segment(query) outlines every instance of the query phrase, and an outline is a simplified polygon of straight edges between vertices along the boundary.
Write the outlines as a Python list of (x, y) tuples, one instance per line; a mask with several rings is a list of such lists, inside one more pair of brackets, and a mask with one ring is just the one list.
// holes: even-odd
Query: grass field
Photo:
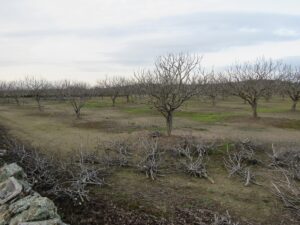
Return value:
[[(183, 174), (172, 173), (155, 181), (147, 180), (145, 176), (131, 169), (118, 169), (108, 178), (109, 186), (101, 189), (94, 190), (96, 194), (105, 194), (115, 201), (134, 209), (150, 210), (154, 214), (172, 216), (172, 207), (196, 207), (217, 208), (221, 211), (229, 210), (235, 217), (249, 219), (255, 222), (265, 224), (272, 224), (284, 210), (281, 203), (277, 201), (268, 189), (272, 174), (262, 167), (258, 172), (258, 180), (265, 186), (255, 186), (245, 187), (237, 178), (229, 179), (222, 161), (224, 152), (220, 151), (219, 153), (211, 156), (208, 170), (216, 183), (212, 184), (206, 180), (189, 177)], [(118, 99), (116, 107), (112, 107), (109, 98), (101, 99), (96, 98), (89, 101), (82, 110), (82, 118), (77, 120), (69, 103), (60, 103), (53, 101), (43, 101), (45, 108), (43, 112), (39, 112), (34, 103), (28, 100), (26, 104), (19, 106), (12, 104), (0, 104), (0, 123), (8, 128), (11, 135), (43, 151), (63, 155), (67, 152), (77, 150), (81, 144), (86, 150), (94, 149), (97, 144), (114, 139), (124, 139), (133, 140), (152, 131), (165, 131), (165, 122), (160, 114), (142, 102), (126, 103), (124, 98)], [(290, 101), (275, 98), (269, 102), (261, 101), (259, 107), (259, 120), (252, 120), (250, 107), (238, 99), (229, 99), (225, 101), (219, 101), (215, 107), (205, 100), (193, 99), (188, 102), (175, 114), (174, 123), (174, 137), (190, 135), (206, 140), (218, 140), (224, 142), (231, 140), (241, 140), (247, 138), (260, 143), (282, 147), (289, 145), (295, 145), (300, 146), (300, 112), (290, 113)], [(168, 140), (167, 136), (162, 139)]]

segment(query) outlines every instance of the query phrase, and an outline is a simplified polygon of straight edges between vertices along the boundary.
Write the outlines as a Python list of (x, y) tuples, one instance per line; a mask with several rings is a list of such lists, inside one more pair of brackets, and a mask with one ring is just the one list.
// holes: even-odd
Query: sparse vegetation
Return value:
[(158, 141), (155, 139), (143, 139), (145, 140), (141, 140), (142, 148), (142, 159), (138, 165), (139, 169), (146, 174), (146, 177), (155, 180), (160, 173), (160, 162), (161, 164), (160, 150), (158, 145)]
[(282, 173), (283, 178), (279, 179), (276, 180), (272, 182), (273, 193), (283, 202), (284, 206), (291, 210), (299, 220), (300, 214), (300, 190), (298, 185), (295, 181), (291, 180), (287, 174), (283, 170)]
[[(286, 213), (282, 223), (297, 224), (292, 216), (299, 213), (298, 197), (299, 193), (299, 113), (296, 109), (291, 112), (289, 99), (281, 99), (282, 93), (289, 95), (288, 90), (297, 85), (296, 80), (290, 78), (290, 74), (298, 74), (276, 62), (263, 60), (236, 66), (220, 78), (212, 72), (207, 74), (202, 68), (200, 57), (182, 54), (176, 55), (172, 54), (158, 59), (153, 70), (137, 73), (135, 81), (123, 77), (110, 80), (101, 81), (95, 86), (69, 81), (50, 82), (33, 78), (17, 81), (0, 83), (0, 122), (9, 129), (10, 135), (17, 138), (26, 144), (24, 148), (19, 145), (12, 145), (12, 153), (17, 161), (24, 167), (34, 188), (40, 189), (48, 196), (69, 201), (80, 207), (88, 207), (104, 196), (109, 196), (110, 200), (132, 210), (143, 210), (166, 221), (180, 221), (173, 214), (177, 212), (186, 217), (185, 225), (190, 221), (202, 221), (197, 215), (209, 214), (208, 224), (235, 224), (243, 218), (254, 224), (279, 224), (277, 218)], [(252, 118), (249, 109), (239, 98), (247, 101), (253, 109)], [(205, 211), (217, 209), (218, 212)], [(268, 101), (259, 101), (264, 97)], [(258, 112), (261, 119), (256, 119)], [(276, 148), (271, 149), (272, 142)], [(294, 143), (293, 147), (285, 146)]]
[(84, 153), (81, 148), (74, 154), (68, 156), (68, 162), (63, 159), (56, 158), (51, 155), (43, 154), (34, 150), (28, 149), (14, 141), (11, 145), (11, 157), (26, 169), (29, 177), (28, 178), (33, 187), (41, 191), (42, 192), (60, 199), (64, 199), (66, 198), (70, 200), (75, 204), (82, 204), (90, 199), (90, 196), (88, 186), (94, 185), (101, 186), (105, 184), (104, 180), (105, 168), (97, 168), (88, 160), (93, 157), (88, 153)]

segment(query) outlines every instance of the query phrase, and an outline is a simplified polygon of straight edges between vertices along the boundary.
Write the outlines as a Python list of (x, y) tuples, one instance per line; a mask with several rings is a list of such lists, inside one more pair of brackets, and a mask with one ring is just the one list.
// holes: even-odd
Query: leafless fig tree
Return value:
[(300, 99), (300, 67), (298, 68), (293, 68), (290, 66), (285, 66), (283, 70), (282, 76), (283, 92), (287, 95), (289, 96), (293, 103), (292, 104), (291, 111), (295, 112), (297, 104)]
[(278, 72), (281, 64), (272, 60), (267, 60), (263, 58), (260, 58), (253, 62), (248, 62), (241, 64), (237, 64), (231, 67), (223, 77), (227, 82), (227, 86), (228, 90), (232, 95), (237, 96), (241, 98), (245, 101), (251, 106), (254, 118), (258, 118), (257, 109), (259, 100), (264, 97), (277, 87)]
[(80, 82), (73, 82), (66, 80), (60, 84), (62, 88), (60, 89), (64, 90), (62, 93), (68, 100), (72, 106), (77, 118), (80, 118), (81, 114), (81, 109), (83, 108), (87, 101), (90, 97), (90, 93), (88, 89), (88, 85), (86, 83)]
[(133, 80), (128, 79), (124, 79), (122, 90), (122, 95), (126, 97), (126, 102), (128, 103), (130, 102), (130, 98), (134, 92), (135, 86), (133, 85), (135, 85)]
[(18, 80), (14, 81), (12, 81), (8, 83), (9, 95), (10, 97), (14, 99), (17, 105), (20, 105), (20, 99), (24, 94), (24, 81)]
[(136, 79), (141, 86), (150, 97), (150, 103), (163, 115), (166, 120), (167, 129), (167, 133), (170, 137), (172, 131), (174, 112), (181, 107), (184, 102), (188, 100), (198, 92), (197, 77), (201, 68), (201, 57), (196, 55), (184, 54), (170, 54), (168, 55), (159, 57), (155, 62), (155, 66), (153, 70), (143, 71), (135, 74)]
[(3, 99), (5, 99), (7, 96), (8, 95), (7, 92), (8, 87), (7, 82), (1, 81), (0, 82), (0, 97)]
[(103, 81), (98, 82), (98, 85), (104, 87), (105, 89), (106, 95), (110, 96), (110, 97), (112, 101), (112, 106), (115, 107), (116, 99), (121, 96), (122, 92), (122, 90), (126, 82), (126, 79), (123, 77), (116, 76), (108, 78), (107, 78)]
[(106, 93), (105, 87), (104, 87), (103, 83), (99, 82), (98, 83), (95, 87), (94, 85), (92, 92), (93, 90), (93, 95), (99, 97), (103, 100)]
[(212, 106), (216, 106), (217, 97), (222, 94), (222, 85), (220, 81), (219, 76), (212, 70), (211, 72), (205, 75), (206, 81), (203, 89), (204, 93), (203, 94), (208, 97), (211, 101), (212, 102)]
[(43, 107), (41, 103), (41, 99), (45, 94), (50, 86), (50, 83), (47, 81), (43, 79), (39, 79), (35, 77), (26, 77), (25, 80), (25, 86), (28, 91), (30, 96), (32, 96), (35, 100), (38, 106), (39, 111), (43, 111)]

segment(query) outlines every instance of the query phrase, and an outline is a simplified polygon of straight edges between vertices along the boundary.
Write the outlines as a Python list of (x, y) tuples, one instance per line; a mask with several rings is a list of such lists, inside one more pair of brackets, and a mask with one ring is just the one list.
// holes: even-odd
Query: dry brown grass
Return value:
[[(212, 184), (206, 180), (189, 177), (183, 174), (173, 174), (162, 178), (155, 182), (148, 181), (144, 175), (130, 169), (122, 169), (115, 172), (108, 181), (111, 185), (107, 188), (94, 191), (104, 193), (116, 201), (136, 207), (150, 208), (156, 214), (167, 214), (172, 213), (172, 207), (198, 207), (217, 208), (223, 211), (227, 209), (238, 217), (250, 218), (254, 221), (266, 224), (274, 224), (269, 222), (282, 212), (283, 208), (266, 188), (270, 182), (272, 175), (266, 170), (258, 170), (258, 181), (264, 183), (264, 187), (254, 186), (246, 187), (237, 179), (228, 179), (226, 171), (223, 166), (221, 154), (213, 157), (208, 169), (216, 184)], [(82, 144), (88, 150), (94, 149), (99, 142), (122, 139), (129, 140), (134, 140), (153, 131), (158, 130), (164, 133), (165, 123), (162, 117), (140, 104), (131, 104), (127, 105), (120, 101), (115, 108), (96, 104), (82, 109), (82, 119), (76, 119), (70, 106), (66, 104), (59, 104), (51, 102), (51, 104), (44, 103), (46, 111), (39, 113), (32, 103), (19, 107), (12, 105), (0, 105), (0, 123), (6, 126), (12, 135), (44, 151), (62, 154), (72, 151)], [(260, 115), (262, 119), (254, 121), (249, 117), (251, 113), (249, 107), (236, 99), (230, 99), (229, 101), (219, 102), (217, 107), (211, 107), (209, 103), (193, 100), (189, 102), (181, 109), (182, 113), (175, 117), (174, 126), (174, 136), (170, 138), (163, 137), (162, 144), (169, 145), (178, 140), (178, 136), (191, 135), (207, 140), (232, 140), (249, 138), (262, 143), (274, 143), (278, 146), (280, 145), (293, 144), (300, 145), (300, 131), (293, 127), (294, 122), (299, 122), (299, 113), (289, 113), (289, 102), (283, 102), (279, 100), (263, 105)], [(171, 159), (166, 163), (172, 163)], [(226, 115), (223, 119), (222, 114)]]

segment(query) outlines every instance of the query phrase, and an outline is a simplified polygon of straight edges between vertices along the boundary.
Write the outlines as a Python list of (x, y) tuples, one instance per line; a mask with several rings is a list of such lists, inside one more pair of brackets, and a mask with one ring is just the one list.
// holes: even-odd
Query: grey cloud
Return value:
[[(106, 52), (98, 53), (106, 56), (107, 60), (100, 63), (116, 64), (125, 66), (150, 64), (156, 56), (170, 52), (210, 52), (219, 51), (230, 47), (247, 46), (267, 42), (274, 42), (294, 40), (300, 39), (299, 35), (278, 35), (277, 30), (282, 29), (291, 30), (300, 35), (300, 16), (295, 15), (256, 13), (202, 12), (192, 14), (170, 17), (158, 20), (140, 21), (139, 23), (121, 27), (104, 27), (70, 29), (66, 27), (65, 29), (58, 29), (54, 24), (48, 23), (46, 28), (33, 30), (24, 28), (19, 31), (9, 32), (4, 30), (0, 31), (0, 37), (10, 38), (14, 41), (22, 41), (22, 39), (33, 39), (47, 37), (76, 37), (81, 40), (108, 38), (116, 42), (127, 40), (125, 49), (112, 53)], [(100, 62), (96, 61), (88, 63), (90, 68)], [(163, 38), (159, 38), (159, 34), (163, 34)], [(152, 37), (156, 33), (158, 37)], [(78, 62), (79, 65), (86, 64)]]
[(288, 29), (300, 34), (300, 16), (296, 16), (277, 14), (258, 14), (250, 13), (246, 14), (234, 13), (202, 13), (200, 14), (189, 15), (167, 18), (161, 21), (151, 21), (139, 24), (140, 25), (128, 29), (123, 34), (124, 36), (144, 33), (145, 35), (162, 32), (166, 34), (170, 33), (166, 38), (158, 39), (151, 39), (146, 38), (138, 41), (130, 41), (126, 49), (115, 53), (111, 57), (117, 62), (122, 64), (135, 63), (145, 63), (157, 56), (169, 52), (178, 52), (182, 51), (195, 52), (207, 52), (218, 51), (230, 47), (246, 46), (268, 42), (274, 42), (296, 40), (300, 39), (299, 35), (288, 36), (277, 35), (275, 31), (279, 29)]
[[(52, 24), (48, 24), (47, 28), (43, 29), (23, 30), (21, 26), (21, 31), (10, 32), (0, 31), (0, 36), (15, 37), (32, 37), (55, 36), (67, 36), (69, 35), (88, 38), (93, 38), (106, 37), (119, 38), (143, 34), (147, 34), (165, 32), (172, 31), (170, 32), (188, 33), (194, 37), (195, 39), (197, 34), (199, 39), (209, 38), (218, 35), (219, 39), (225, 34), (230, 34), (233, 36), (239, 33), (245, 33), (251, 38), (262, 39), (263, 37), (268, 38), (272, 37), (276, 39), (277, 35), (273, 34), (276, 29), (291, 29), (300, 32), (300, 16), (296, 15), (253, 13), (235, 13), (213, 12), (203, 12), (199, 13), (191, 14), (173, 17), (168, 17), (161, 20), (141, 21), (140, 23), (128, 26), (118, 27), (104, 27), (69, 29), (70, 28), (61, 29)], [(255, 33), (241, 31), (242, 28), (249, 29), (256, 29), (260, 31)], [(285, 37), (277, 37), (281, 39)]]

